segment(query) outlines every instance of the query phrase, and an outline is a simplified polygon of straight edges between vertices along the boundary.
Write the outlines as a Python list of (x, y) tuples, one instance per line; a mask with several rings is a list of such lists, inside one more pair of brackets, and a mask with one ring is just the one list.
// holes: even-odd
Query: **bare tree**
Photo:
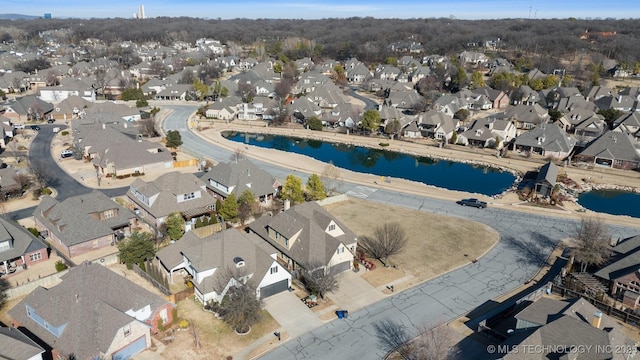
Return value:
[(27, 174), (21, 173), (17, 173), (14, 177), (14, 181), (19, 185), (21, 189), (25, 189), (29, 186), (30, 182), (30, 178)]
[(610, 235), (607, 227), (603, 220), (599, 218), (588, 217), (582, 219), (580, 223), (575, 229), (573, 234), (573, 238), (576, 244), (573, 250), (573, 256), (581, 265), (581, 271), (585, 272), (589, 266), (596, 265), (600, 265), (606, 261), (611, 254), (610, 243)]
[(231, 154), (230, 159), (231, 162), (236, 163), (241, 160), (246, 159), (246, 156), (245, 151), (243, 148), (239, 147)]
[(323, 300), (325, 294), (334, 290), (337, 290), (339, 286), (335, 274), (330, 267), (326, 267), (322, 264), (317, 262), (312, 262), (305, 265), (303, 273), (303, 281), (308, 290), (313, 293), (317, 293)]
[(197, 348), (195, 349), (200, 349), (201, 345), (199, 335), (199, 329), (198, 329), (193, 321), (189, 321), (189, 322), (191, 325), (190, 332), (192, 337), (194, 341), (194, 346)]
[(40, 187), (42, 189), (48, 187), (54, 181), (55, 177), (50, 166), (41, 159), (37, 159), (28, 161), (28, 167), (35, 181)]
[(411, 335), (406, 326), (392, 320), (386, 319), (373, 324), (380, 348), (387, 354), (398, 354), (402, 359), (409, 360), (442, 360), (453, 359), (456, 352), (452, 350), (455, 344), (455, 339), (451, 330), (446, 324), (440, 323), (435, 327), (424, 325), (417, 326), (417, 334), (415, 337)]
[(340, 180), (341, 175), (340, 174), (340, 169), (335, 166), (331, 163), (330, 163), (325, 166), (321, 175), (327, 194), (331, 195), (337, 191)]
[(362, 236), (359, 241), (359, 246), (370, 256), (377, 259), (385, 265), (384, 259), (402, 252), (406, 246), (408, 239), (405, 231), (398, 222), (389, 222), (376, 227), (372, 236)]
[(26, 158), (26, 154), (25, 151), (20, 149), (20, 145), (18, 144), (17, 139), (14, 139), (8, 143), (7, 149), (12, 156), (13, 156), (16, 161), (17, 164), (20, 164)]
[(138, 124), (141, 135), (149, 138), (157, 135), (155, 128), (155, 122), (153, 118), (148, 118), (150, 119), (143, 119), (137, 122)]
[(249, 331), (250, 327), (257, 322), (260, 318), (262, 302), (256, 295), (257, 284), (244, 273), (241, 270), (226, 268), (220, 276), (217, 287), (220, 289), (228, 289), (222, 301), (219, 305), (219, 313), (227, 323), (239, 333), (244, 333)]

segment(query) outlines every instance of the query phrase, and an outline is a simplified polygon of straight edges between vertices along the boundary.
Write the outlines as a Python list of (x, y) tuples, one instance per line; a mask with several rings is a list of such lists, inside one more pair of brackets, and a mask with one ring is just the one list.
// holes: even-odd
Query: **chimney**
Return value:
[(596, 328), (600, 328), (601, 325), (602, 313), (601, 311), (596, 311), (592, 319), (591, 325), (595, 327)]

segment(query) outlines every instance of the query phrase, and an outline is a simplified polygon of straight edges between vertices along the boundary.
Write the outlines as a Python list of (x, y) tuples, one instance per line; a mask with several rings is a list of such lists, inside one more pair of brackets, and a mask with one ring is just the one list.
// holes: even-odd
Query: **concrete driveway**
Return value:
[(290, 338), (294, 338), (310, 331), (324, 324), (317, 316), (317, 314), (312, 311), (292, 292), (286, 291), (264, 299), (264, 305), (266, 309), (271, 315), (281, 326), (280, 332), (287, 332)]
[(361, 271), (357, 273), (351, 271), (347, 271), (340, 274), (336, 277), (339, 284), (339, 289), (327, 294), (339, 309), (344, 309), (352, 312), (360, 309), (382, 300), (385, 296), (360, 276), (365, 271)]

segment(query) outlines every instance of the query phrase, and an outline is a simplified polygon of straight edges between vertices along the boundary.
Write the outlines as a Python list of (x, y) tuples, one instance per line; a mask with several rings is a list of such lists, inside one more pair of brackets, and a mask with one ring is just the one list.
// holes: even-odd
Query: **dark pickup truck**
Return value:
[(459, 204), (463, 206), (470, 206), (478, 208), (485, 208), (487, 207), (487, 203), (474, 198), (469, 198), (471, 199), (463, 199), (457, 202)]

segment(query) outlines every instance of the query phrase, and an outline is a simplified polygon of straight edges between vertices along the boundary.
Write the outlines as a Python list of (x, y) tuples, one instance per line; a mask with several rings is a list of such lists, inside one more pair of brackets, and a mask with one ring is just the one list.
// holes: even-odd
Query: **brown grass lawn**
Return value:
[(376, 224), (387, 222), (399, 222), (407, 234), (409, 241), (403, 253), (388, 259), (387, 264), (396, 265), (397, 269), (392, 267), (384, 268), (378, 261), (376, 269), (362, 276), (375, 287), (387, 284), (392, 281), (405, 277), (401, 284), (394, 285), (396, 291), (424, 281), (468, 263), (479, 257), (496, 243), (499, 238), (498, 233), (486, 225), (472, 221), (444, 216), (350, 197), (349, 201), (328, 205), (326, 209), (358, 235), (371, 235)]
[(204, 311), (200, 303), (189, 298), (178, 302), (178, 315), (180, 319), (186, 319), (198, 329), (201, 348), (195, 350), (193, 337), (189, 329), (176, 332), (175, 340), (169, 343), (157, 355), (164, 359), (223, 359), (236, 353), (268, 333), (273, 333), (280, 325), (272, 318), (266, 310), (262, 311), (262, 320), (253, 326), (249, 334), (241, 336), (236, 334), (228, 325), (221, 320), (216, 319), (213, 313)]

